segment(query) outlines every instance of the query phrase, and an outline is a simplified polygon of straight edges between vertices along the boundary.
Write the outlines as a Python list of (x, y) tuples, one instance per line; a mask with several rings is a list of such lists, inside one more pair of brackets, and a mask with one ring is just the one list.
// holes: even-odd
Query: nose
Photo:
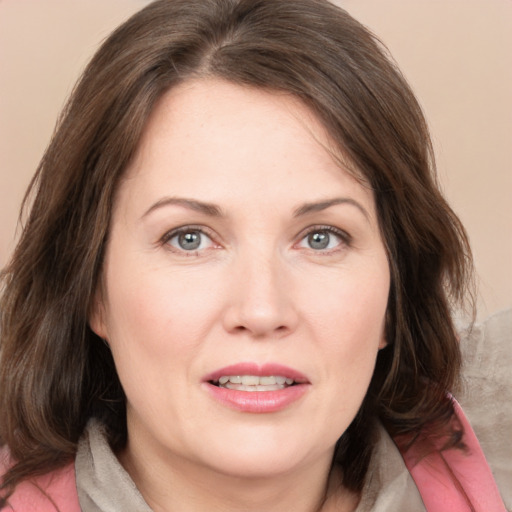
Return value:
[(230, 280), (229, 300), (224, 316), (224, 328), (231, 333), (243, 333), (258, 339), (283, 337), (292, 332), (296, 329), (299, 317), (295, 302), (293, 282), (285, 266), (277, 257), (260, 255), (242, 258), (231, 271)]

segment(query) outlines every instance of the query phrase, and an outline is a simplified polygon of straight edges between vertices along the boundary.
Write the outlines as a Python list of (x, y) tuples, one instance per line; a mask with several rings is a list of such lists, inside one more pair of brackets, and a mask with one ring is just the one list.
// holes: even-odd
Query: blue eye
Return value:
[(212, 239), (205, 234), (205, 233), (198, 229), (185, 228), (170, 233), (167, 238), (166, 243), (172, 247), (181, 251), (191, 252), (206, 249), (213, 245)]
[(322, 251), (334, 249), (346, 242), (347, 236), (343, 236), (343, 233), (338, 233), (338, 230), (331, 228), (317, 228), (310, 231), (300, 242), (299, 246), (317, 251)]

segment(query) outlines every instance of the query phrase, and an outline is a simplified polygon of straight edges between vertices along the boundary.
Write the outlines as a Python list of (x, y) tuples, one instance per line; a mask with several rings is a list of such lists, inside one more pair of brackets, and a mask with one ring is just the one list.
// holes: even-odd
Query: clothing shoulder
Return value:
[(463, 391), (458, 398), (472, 425), (487, 459), (508, 510), (512, 510), (512, 445), (510, 441), (512, 432), (512, 308), (494, 314), (482, 322), (476, 324), (471, 328), (461, 325), (461, 347), (463, 355)]
[[(75, 477), (74, 462), (66, 466), (42, 476), (33, 478), (22, 482), (16, 487), (14, 492), (9, 498), (7, 504), (1, 512), (80, 512)], [(0, 448), (0, 475), (4, 474), (11, 464), (10, 454), (7, 448)]]
[(443, 439), (430, 430), (423, 431), (411, 445), (406, 437), (396, 436), (395, 441), (400, 448), (406, 465), (418, 488), (428, 511), (449, 510), (456, 512), (507, 512), (495, 481), (479, 443), (471, 426), (458, 403), (453, 399), (455, 414), (453, 419), (462, 429), (465, 449), (456, 448), (442, 449)]

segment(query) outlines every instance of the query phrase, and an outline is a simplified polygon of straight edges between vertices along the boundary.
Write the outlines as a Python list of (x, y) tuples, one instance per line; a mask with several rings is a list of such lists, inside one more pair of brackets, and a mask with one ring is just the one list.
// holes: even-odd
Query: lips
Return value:
[(242, 412), (259, 413), (267, 413), (280, 411), (290, 406), (304, 395), (311, 384), (306, 376), (294, 369), (278, 364), (271, 364), (259, 365), (252, 363), (243, 363), (222, 368), (204, 377), (204, 385), (212, 397), (224, 405)]

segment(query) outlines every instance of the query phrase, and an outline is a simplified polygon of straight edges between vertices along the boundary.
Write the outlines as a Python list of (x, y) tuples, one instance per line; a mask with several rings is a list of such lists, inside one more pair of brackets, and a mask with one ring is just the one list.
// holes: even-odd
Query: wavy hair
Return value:
[(462, 301), (471, 282), (471, 258), (465, 231), (438, 189), (428, 128), (418, 102), (381, 43), (345, 11), (324, 0), (159, 0), (147, 6), (117, 29), (100, 48), (84, 72), (60, 118), (50, 144), (31, 183), (23, 205), (30, 210), (21, 237), (11, 261), (2, 274), (2, 293), (0, 305), (0, 443), (7, 444), (16, 462), (4, 476), (2, 486), (6, 495), (23, 479), (52, 470), (71, 461), (88, 418), (96, 416), (107, 425), (112, 447), (117, 450), (126, 442), (125, 399), (109, 349), (88, 327), (88, 315), (101, 270), (116, 190), (156, 101), (174, 85), (193, 78), (215, 77), (246, 86), (284, 92), (299, 98), (326, 127), (338, 153), (349, 163), (353, 173), (373, 190), (383, 239), (387, 249), (391, 278), (386, 330), (387, 347), (380, 352), (372, 382), (357, 417), (338, 442), (335, 460), (343, 469), (345, 486), (360, 491), (372, 453), (375, 423), (380, 420), (392, 435), (405, 434), (417, 435), (428, 422), (448, 425), (454, 409), (445, 394), (456, 386), (461, 358), (451, 315), (451, 306)]

